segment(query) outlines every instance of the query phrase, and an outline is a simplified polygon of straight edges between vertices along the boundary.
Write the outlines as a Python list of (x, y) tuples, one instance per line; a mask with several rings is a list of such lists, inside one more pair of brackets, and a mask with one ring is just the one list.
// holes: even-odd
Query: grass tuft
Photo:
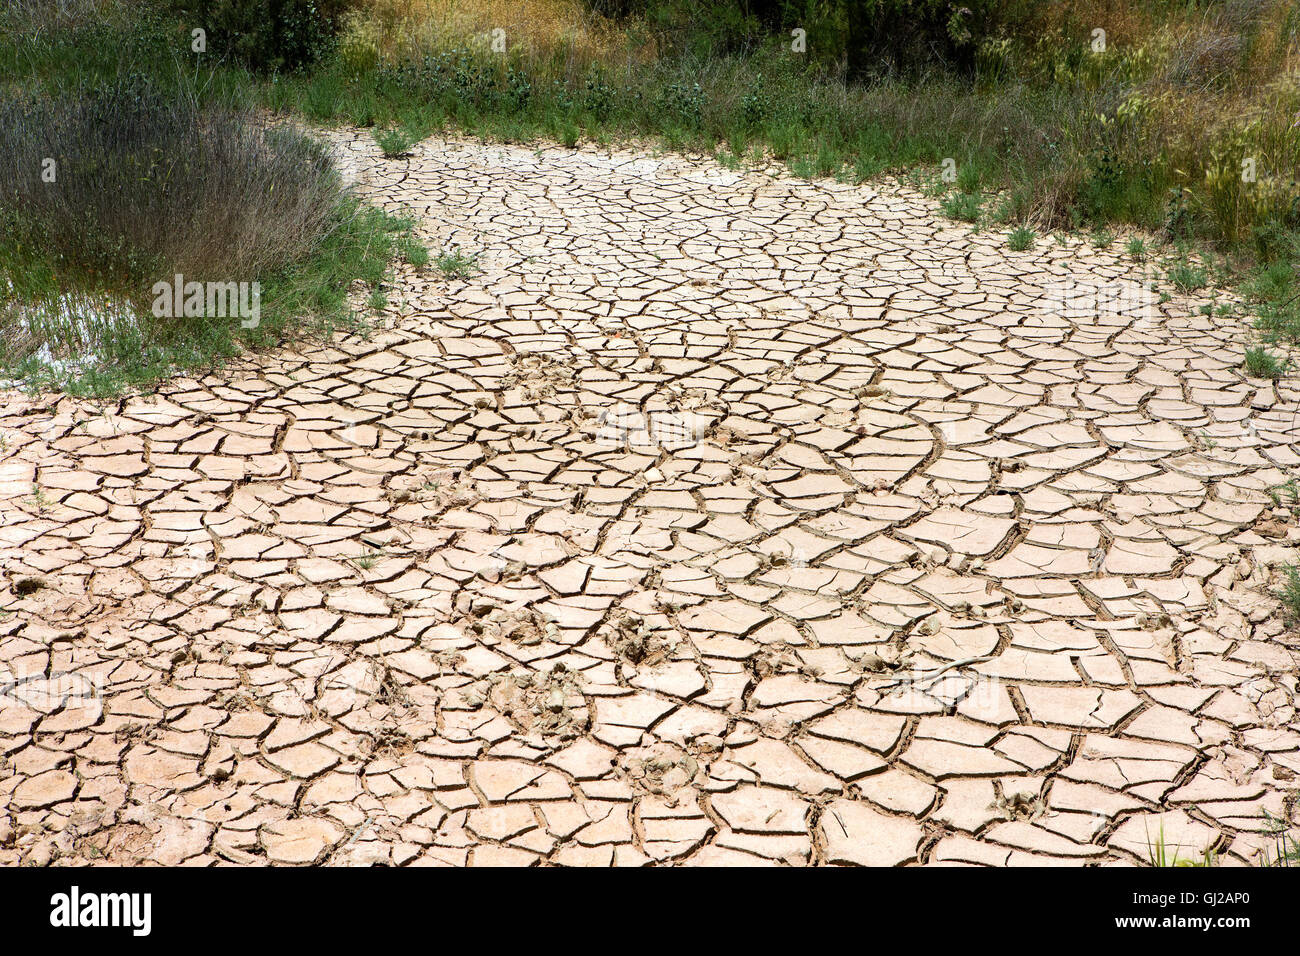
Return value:
[(1217, 852), (1211, 847), (1202, 851), (1198, 857), (1185, 857), (1181, 855), (1181, 846), (1167, 844), (1162, 818), (1159, 831), (1153, 841), (1148, 833), (1148, 862), (1150, 866), (1158, 868), (1179, 867), (1210, 868), (1218, 865)]
[(375, 132), (374, 138), (382, 153), (387, 158), (399, 158), (409, 155), (411, 148), (415, 143), (415, 139), (406, 129), (397, 128)]
[(1185, 259), (1181, 259), (1168, 270), (1167, 276), (1170, 282), (1182, 293), (1191, 293), (1206, 287), (1208, 283), (1208, 273), (1204, 267), (1190, 262)]
[(1013, 251), (1026, 251), (1032, 249), (1035, 243), (1036, 235), (1033, 231), (1025, 227), (1019, 227), (1011, 232), (1008, 237), (1007, 246)]
[(1262, 346), (1247, 349), (1244, 356), (1244, 368), (1249, 377), (1279, 380), (1285, 373), (1289, 363), (1285, 360), (1280, 360)]
[(435, 266), (446, 279), (468, 279), (479, 273), (478, 258), (478, 253), (466, 253), (456, 246), (451, 249), (442, 251), (434, 260)]
[(1274, 594), (1282, 605), (1284, 619), (1288, 626), (1295, 626), (1300, 625), (1300, 568), (1293, 564), (1286, 567), (1283, 572), (1284, 576), (1283, 586)]
[(941, 208), (945, 216), (955, 220), (973, 223), (978, 220), (981, 210), (981, 203), (979, 197), (975, 194), (960, 192), (955, 192), (944, 197), (941, 201)]

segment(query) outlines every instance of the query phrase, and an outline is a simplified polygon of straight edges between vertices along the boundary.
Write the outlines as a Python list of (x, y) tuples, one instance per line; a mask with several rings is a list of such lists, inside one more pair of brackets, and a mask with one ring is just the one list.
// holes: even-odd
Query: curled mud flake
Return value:
[(761, 649), (750, 661), (750, 668), (758, 681), (775, 674), (798, 674), (812, 678), (817, 677), (817, 669), (806, 666), (791, 649), (783, 645), (775, 645)]
[(893, 645), (885, 645), (875, 651), (868, 651), (856, 657), (850, 655), (850, 662), (859, 672), (877, 675), (890, 675), (904, 667), (911, 660), (912, 652)]
[(1275, 539), (1285, 538), (1289, 532), (1285, 522), (1275, 517), (1262, 517), (1254, 524), (1254, 531), (1263, 537)]
[(896, 669), (897, 664), (874, 652), (869, 652), (857, 658), (855, 662), (862, 670), (868, 673), (885, 673)]
[(468, 505), (478, 502), (482, 497), (477, 482), (452, 469), (441, 468), (432, 470), (425, 470), (395, 480), (393, 486), (388, 493), (390, 499), (397, 503), (420, 502), (428, 507), (439, 511)]
[(143, 724), (136, 722), (130, 722), (116, 729), (113, 733), (113, 740), (116, 742), (128, 741), (140, 738), (145, 734), (145, 728)]
[(465, 655), (454, 649), (431, 651), (430, 654), (432, 661), (438, 669), (438, 674), (455, 673), (465, 661)]
[(742, 439), (743, 436), (732, 428), (725, 426), (721, 426), (714, 430), (712, 437), (715, 442), (721, 445), (728, 445)]
[(725, 741), (721, 736), (714, 734), (701, 734), (691, 740), (691, 745), (696, 753), (706, 756), (712, 754), (721, 753), (725, 745)]

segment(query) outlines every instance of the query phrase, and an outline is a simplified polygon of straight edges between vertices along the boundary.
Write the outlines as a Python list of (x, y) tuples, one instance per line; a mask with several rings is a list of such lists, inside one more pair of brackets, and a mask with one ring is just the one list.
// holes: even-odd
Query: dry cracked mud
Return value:
[(1297, 640), (1285, 631), (1270, 590), (1300, 533), (1266, 493), (1297, 466), (1297, 389), (1242, 377), (1242, 330), (1180, 296), (1152, 308), (1061, 309), (1054, 287), (1134, 284), (1131, 264), (1075, 241), (1018, 253), (939, 217), (933, 201), (897, 183), (856, 186), (721, 169), (707, 160), (430, 140), (405, 159), (386, 162), (364, 135), (334, 135), (360, 190), (377, 202), (414, 211), (430, 247), (480, 250), (481, 275), (461, 282), (401, 269), (376, 330), (269, 355), (110, 405), (4, 392), (0, 473), (0, 863), (509, 864), (1140, 864), (1157, 832), (1190, 856), (1213, 847), (1225, 863), (1254, 862), (1267, 814), (1293, 814), (1300, 760), (1296, 715)]

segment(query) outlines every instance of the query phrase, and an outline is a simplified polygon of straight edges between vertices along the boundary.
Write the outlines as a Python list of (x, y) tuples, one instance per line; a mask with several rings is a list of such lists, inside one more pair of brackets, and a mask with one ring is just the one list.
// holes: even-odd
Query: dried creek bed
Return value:
[(1285, 632), (1270, 592), (1299, 532), (1265, 494), (1297, 465), (1297, 390), (1242, 377), (1242, 329), (1178, 296), (1150, 311), (1060, 309), (1053, 288), (1135, 285), (1131, 262), (1077, 242), (1009, 253), (1000, 234), (972, 235), (904, 186), (812, 183), (676, 157), (429, 140), (407, 159), (386, 162), (366, 136), (335, 133), (336, 146), (370, 199), (415, 211), (430, 247), (481, 250), (482, 274), (463, 282), (399, 271), (377, 331), (267, 356), (106, 407), (52, 396), (0, 395), (0, 801), (0, 862), (513, 864), (1136, 863), (1158, 830), (1190, 855), (1215, 846), (1225, 863), (1254, 861), (1264, 816), (1292, 813), (1300, 764), (1295, 704), (1300, 641)]

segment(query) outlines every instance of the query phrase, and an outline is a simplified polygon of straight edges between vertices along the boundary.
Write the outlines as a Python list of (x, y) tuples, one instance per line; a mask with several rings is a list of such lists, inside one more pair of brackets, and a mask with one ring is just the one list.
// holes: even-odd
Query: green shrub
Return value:
[(850, 75), (861, 77), (885, 72), (912, 71), (929, 67), (937, 61), (967, 73), (974, 73), (978, 51), (999, 27), (1014, 24), (1025, 17), (1032, 4), (1014, 0), (847, 0), (844, 4), (847, 26), (846, 51)]
[(966, 193), (975, 193), (981, 188), (982, 179), (979, 167), (972, 163), (962, 163), (957, 175), (956, 184), (959, 190)]
[(397, 158), (407, 155), (415, 140), (406, 130), (399, 128), (387, 130), (375, 131), (374, 138), (386, 158)]
[(746, 128), (753, 129), (766, 120), (771, 110), (770, 98), (764, 86), (762, 74), (759, 73), (748, 91), (744, 95), (741, 105), (741, 116)]
[[(182, 368), (195, 368), (235, 353), (240, 344), (271, 344), (282, 329), (313, 318), (346, 315), (346, 285), (378, 260), (381, 269), (396, 242), (383, 218), (366, 217), (345, 194), (325, 148), (291, 129), (271, 127), (250, 110), (199, 102), (190, 92), (160, 91), (138, 74), (66, 95), (0, 94), (0, 150), (10, 161), (0, 165), (0, 364), (5, 376), (93, 395), (113, 395), (126, 384), (147, 384)], [(180, 273), (185, 281), (261, 287), (259, 320), (246, 327), (224, 307), (216, 314), (155, 317), (156, 284)], [(55, 159), (53, 180), (42, 179), (43, 158)]]
[(403, 228), (407, 230), (398, 239), (397, 248), (407, 262), (416, 269), (421, 269), (430, 262), (430, 254), (426, 246), (414, 237), (412, 230), (414, 225), (412, 222), (403, 222)]
[[(1280, 258), (1258, 269), (1247, 284), (1247, 294), (1258, 311), (1257, 325), (1268, 341), (1300, 342), (1300, 265)], [(1290, 238), (1288, 245), (1300, 244), (1300, 236)]]
[(312, 63), (331, 49), (344, 15), (350, 7), (357, 6), (356, 0), (195, 0), (176, 4), (186, 16), (187, 24), (206, 29), (209, 52), (233, 58), (258, 71), (294, 70)]
[[(0, 152), (8, 160), (0, 165), (0, 210), (8, 211), (9, 240), (40, 244), (63, 272), (133, 283), (152, 275), (179, 272), (197, 279), (239, 277), (296, 260), (319, 238), (339, 198), (340, 184), (328, 155), (318, 143), (288, 129), (267, 127), (248, 110), (200, 104), (190, 95), (160, 90), (146, 76), (131, 74), (73, 95), (54, 97), (25, 94), (0, 97)], [(47, 183), (41, 175), (45, 159), (54, 159), (55, 181)]]
[(682, 126), (692, 130), (701, 124), (704, 95), (701, 86), (697, 83), (690, 84), (674, 82), (665, 87), (661, 96), (662, 107), (666, 113)]
[(1300, 625), (1300, 571), (1294, 564), (1287, 566), (1284, 570), (1285, 577), (1282, 588), (1275, 592), (1275, 597), (1281, 602), (1282, 606), (1284, 619), (1287, 625), (1292, 627)]
[(477, 253), (466, 253), (457, 246), (451, 249), (442, 251), (433, 262), (446, 279), (469, 279), (479, 271)]

